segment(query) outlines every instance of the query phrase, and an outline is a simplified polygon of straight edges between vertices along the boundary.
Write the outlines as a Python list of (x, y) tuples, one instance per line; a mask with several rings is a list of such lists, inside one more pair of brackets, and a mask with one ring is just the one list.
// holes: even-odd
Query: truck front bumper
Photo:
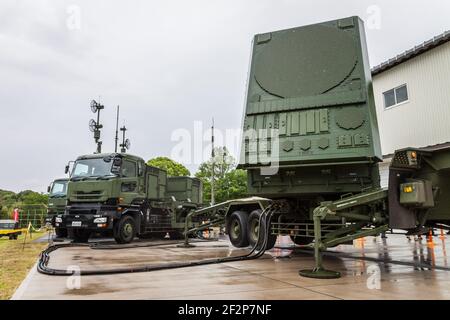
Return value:
[(46, 218), (45, 219), (45, 223), (50, 225), (54, 228), (65, 228), (65, 226), (61, 223), (62, 221), (61, 217), (64, 215), (64, 212), (60, 212), (62, 213), (56, 213), (48, 214)]
[(75, 206), (67, 206), (65, 214), (61, 218), (61, 225), (69, 229), (74, 229), (72, 228), (80, 229), (103, 230), (109, 230), (113, 228), (113, 220), (119, 218), (121, 213), (117, 211), (117, 207), (113, 206), (97, 205), (77, 205)]

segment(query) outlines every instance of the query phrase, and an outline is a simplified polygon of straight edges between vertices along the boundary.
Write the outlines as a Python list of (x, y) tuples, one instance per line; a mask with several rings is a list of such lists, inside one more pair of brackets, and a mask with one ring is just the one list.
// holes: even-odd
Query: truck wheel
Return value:
[(62, 238), (67, 237), (67, 229), (63, 228), (55, 228), (55, 233), (57, 237)]
[[(248, 240), (249, 244), (253, 247), (257, 244), (260, 230), (266, 231), (266, 222), (264, 219), (261, 223), (261, 228), (259, 224), (262, 211), (263, 210), (259, 209), (253, 211), (250, 215), (248, 221)], [(276, 242), (277, 236), (271, 234), (270, 230), (269, 233), (265, 250), (269, 250), (273, 248)], [(256, 249), (261, 250), (261, 242)]]
[(91, 233), (89, 230), (81, 229), (75, 229), (74, 228), (73, 233), (74, 242), (80, 243), (84, 243), (88, 242)]
[(132, 242), (136, 234), (136, 226), (134, 218), (128, 215), (124, 216), (115, 224), (114, 229), (114, 238), (118, 244), (126, 244)]
[(243, 247), (247, 247), (249, 243), (247, 234), (248, 232), (248, 213), (241, 211), (236, 211), (231, 214), (227, 224), (227, 229), (230, 241), (234, 247), (240, 248)]
[(290, 236), (291, 240), (297, 245), (306, 245), (310, 244), (313, 240), (313, 238), (304, 236)]

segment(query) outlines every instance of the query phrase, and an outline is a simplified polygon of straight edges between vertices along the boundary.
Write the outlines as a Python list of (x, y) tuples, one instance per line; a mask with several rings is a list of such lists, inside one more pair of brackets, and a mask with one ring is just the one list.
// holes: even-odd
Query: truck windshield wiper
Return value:
[(109, 175), (97, 177), (97, 180), (108, 180), (108, 179), (116, 177), (116, 175), (111, 175), (113, 174)]
[(54, 194), (56, 195), (51, 195), (50, 198), (62, 198), (66, 196), (66, 194)]

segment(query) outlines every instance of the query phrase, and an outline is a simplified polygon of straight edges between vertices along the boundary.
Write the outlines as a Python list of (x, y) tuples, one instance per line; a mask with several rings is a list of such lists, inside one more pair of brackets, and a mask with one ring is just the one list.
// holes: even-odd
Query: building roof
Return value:
[(447, 31), (415, 47), (400, 54), (395, 57), (372, 68), (372, 76), (374, 76), (392, 68), (404, 62), (409, 60), (430, 50), (450, 41), (450, 31)]
[[(450, 142), (445, 142), (443, 143), (437, 144), (424, 147), (410, 147), (397, 150), (397, 151), (408, 150), (428, 151), (429, 152), (437, 151), (446, 149), (450, 149)], [(394, 155), (394, 153), (390, 153), (392, 154), (383, 155), (383, 159), (388, 159), (393, 157)]]

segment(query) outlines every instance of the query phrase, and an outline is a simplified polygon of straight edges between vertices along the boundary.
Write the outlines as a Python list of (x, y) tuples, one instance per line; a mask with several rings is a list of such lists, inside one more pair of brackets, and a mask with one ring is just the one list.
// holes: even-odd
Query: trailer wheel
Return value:
[(124, 215), (114, 226), (114, 238), (118, 244), (124, 244), (132, 242), (136, 234), (136, 226), (134, 218), (128, 215)]
[(227, 224), (227, 229), (230, 241), (234, 247), (240, 248), (243, 247), (247, 247), (249, 243), (248, 240), (248, 214), (243, 211), (236, 211), (231, 214)]
[(290, 236), (291, 240), (297, 245), (306, 245), (310, 244), (313, 240), (313, 238), (304, 236)]
[[(252, 212), (249, 217), (248, 222), (248, 240), (249, 244), (253, 247), (258, 242), (260, 230), (266, 230), (266, 222), (264, 219), (261, 223), (261, 228), (259, 224), (262, 211), (261, 209), (257, 209)], [(265, 250), (269, 250), (273, 248), (276, 242), (277, 236), (272, 234), (269, 230), (269, 233)], [(262, 248), (260, 243), (257, 248), (259, 250)]]
[(74, 242), (81, 243), (87, 243), (91, 233), (89, 230), (81, 229), (75, 229), (74, 228), (73, 233)]

